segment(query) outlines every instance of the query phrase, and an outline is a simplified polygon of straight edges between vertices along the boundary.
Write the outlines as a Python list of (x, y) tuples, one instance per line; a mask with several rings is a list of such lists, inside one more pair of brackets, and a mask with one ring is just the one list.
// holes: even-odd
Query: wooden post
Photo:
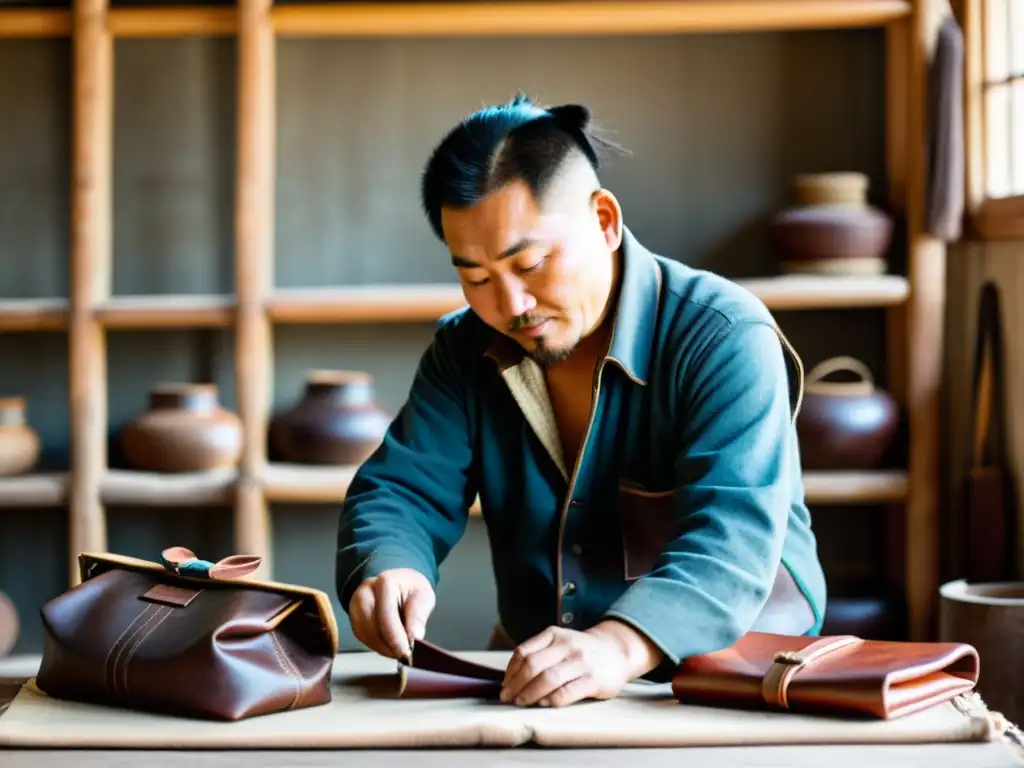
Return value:
[(909, 483), (906, 513), (906, 570), (910, 639), (921, 640), (934, 636), (940, 570), (941, 394), (945, 320), (945, 246), (941, 241), (926, 234), (924, 227), (927, 175), (926, 150), (927, 130), (926, 117), (929, 3), (937, 0), (913, 0), (908, 46), (907, 159), (906, 213), (908, 246), (908, 271), (911, 287), (906, 316), (907, 399), (910, 431), (909, 452)]
[(265, 559), (259, 575), (267, 578), (272, 572), (272, 541), (269, 511), (261, 487), (266, 468), (265, 447), (271, 376), (271, 333), (264, 303), (272, 284), (273, 209), (274, 187), (274, 92), (275, 78), (274, 43), (270, 0), (240, 0), (238, 40), (238, 145), (235, 224), (237, 313), (236, 336), (236, 384), (239, 413), (245, 431), (235, 510), (236, 551), (260, 555)]
[(69, 353), (71, 436), (71, 482), (69, 504), (69, 560), (71, 585), (79, 583), (77, 556), (81, 551), (104, 551), (107, 545), (105, 515), (100, 499), (100, 488), (107, 462), (106, 441), (107, 411), (105, 333), (92, 311), (109, 296), (111, 284), (111, 199), (113, 60), (112, 38), (107, 29), (107, 0), (74, 0), (72, 25), (73, 67), (73, 120), (70, 242)]
[[(907, 211), (908, 160), (907, 155), (908, 135), (909, 60), (911, 25), (908, 20), (902, 19), (888, 24), (886, 31), (886, 158), (889, 205), (894, 215), (905, 218)], [(890, 595), (902, 597), (906, 595), (907, 532), (906, 527), (907, 501), (905, 497), (897, 504), (887, 505), (885, 524), (885, 584)], [(903, 408), (907, 409), (907, 380), (908, 376), (907, 349), (907, 304), (889, 307), (886, 313), (886, 353), (887, 387)]]

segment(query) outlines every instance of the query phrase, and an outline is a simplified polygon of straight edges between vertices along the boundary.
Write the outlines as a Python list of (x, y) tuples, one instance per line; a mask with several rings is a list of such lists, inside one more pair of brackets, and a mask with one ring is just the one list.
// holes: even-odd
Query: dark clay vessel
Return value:
[(150, 389), (148, 410), (126, 424), (121, 435), (123, 449), (130, 463), (137, 469), (158, 472), (183, 472), (211, 470), (235, 466), (242, 450), (242, 429), (238, 416), (222, 407), (218, 400), (218, 390), (214, 384), (161, 384)]
[(798, 176), (796, 182), (796, 205), (780, 212), (772, 219), (768, 231), (783, 272), (847, 275), (879, 274), (885, 271), (886, 262), (884, 257), (892, 239), (893, 223), (890, 216), (866, 203), (868, 179), (864, 174), (852, 173), (810, 174)]
[(376, 404), (372, 377), (368, 373), (355, 371), (326, 371), (316, 370), (307, 372), (305, 387), (301, 398), (293, 407), (274, 416), (270, 425), (271, 448), (277, 457), (286, 462), (325, 465), (359, 465), (380, 445), (392, 418)]
[[(878, 468), (895, 436), (899, 422), (898, 404), (889, 393), (875, 387), (870, 371), (858, 360), (843, 355), (822, 362), (807, 374), (803, 402), (797, 420), (797, 428), (803, 468), (810, 470), (864, 470)], [(841, 371), (853, 372), (859, 376), (859, 381), (825, 382), (825, 376)]]

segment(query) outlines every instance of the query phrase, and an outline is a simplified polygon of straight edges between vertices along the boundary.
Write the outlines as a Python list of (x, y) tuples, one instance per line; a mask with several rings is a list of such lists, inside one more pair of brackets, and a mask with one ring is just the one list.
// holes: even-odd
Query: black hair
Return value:
[(549, 183), (571, 152), (580, 150), (596, 173), (600, 165), (598, 149), (616, 146), (599, 137), (590, 125), (590, 112), (585, 106), (574, 104), (545, 108), (539, 107), (522, 92), (506, 103), (482, 108), (459, 122), (434, 149), (422, 175), (421, 186), (422, 204), (435, 235), (443, 241), (441, 207), (469, 207), (490, 192), (516, 179), (524, 180), (536, 199), (541, 199)]

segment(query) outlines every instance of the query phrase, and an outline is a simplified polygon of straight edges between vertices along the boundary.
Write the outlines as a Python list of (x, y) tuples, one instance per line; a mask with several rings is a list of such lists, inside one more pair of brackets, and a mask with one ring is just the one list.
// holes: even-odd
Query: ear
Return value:
[(622, 240), (622, 214), (620, 205), (613, 193), (603, 188), (595, 191), (592, 197), (592, 202), (599, 226), (609, 250), (614, 251), (618, 249)]

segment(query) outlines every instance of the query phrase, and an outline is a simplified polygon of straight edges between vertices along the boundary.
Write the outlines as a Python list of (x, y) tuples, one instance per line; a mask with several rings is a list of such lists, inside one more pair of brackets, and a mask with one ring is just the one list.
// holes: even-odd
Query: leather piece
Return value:
[[(894, 719), (948, 700), (973, 689), (978, 681), (980, 662), (975, 647), (961, 643), (887, 641), (854, 638), (852, 642), (794, 666), (785, 685), (785, 705), (787, 710), (804, 713)], [(730, 647), (717, 652), (688, 658), (678, 668), (671, 683), (674, 695), (683, 703), (749, 708), (766, 708), (765, 678), (778, 674), (777, 657), (792, 654), (796, 657), (809, 646), (822, 647), (843, 638), (837, 637), (806, 637), (750, 632)]]
[(399, 696), (406, 698), (478, 697), (483, 698), (498, 697), (505, 672), (504, 668), (496, 668), (470, 661), (425, 640), (419, 640), (414, 643), (410, 663), (399, 662)]
[(181, 716), (232, 721), (268, 713), (325, 704), (331, 700), (330, 677), (335, 651), (331, 634), (316, 609), (315, 601), (290, 590), (242, 580), (186, 576), (161, 567), (128, 567), (90, 557), (82, 559), (83, 582), (45, 604), (41, 611), (44, 634), (43, 656), (35, 684), (49, 696), (112, 706), (161, 712)]
[[(931, 707), (973, 690), (978, 680), (980, 663), (976, 649), (968, 644), (867, 640), (853, 636), (808, 637), (748, 631), (738, 642), (723, 650), (686, 659), (678, 667), (671, 683), (672, 693), (681, 704), (786, 711), (833, 716), (892, 720)], [(468, 661), (425, 641), (416, 642), (410, 664), (399, 662), (400, 696), (414, 698), (471, 697), (492, 698), (499, 694), (505, 670)]]

